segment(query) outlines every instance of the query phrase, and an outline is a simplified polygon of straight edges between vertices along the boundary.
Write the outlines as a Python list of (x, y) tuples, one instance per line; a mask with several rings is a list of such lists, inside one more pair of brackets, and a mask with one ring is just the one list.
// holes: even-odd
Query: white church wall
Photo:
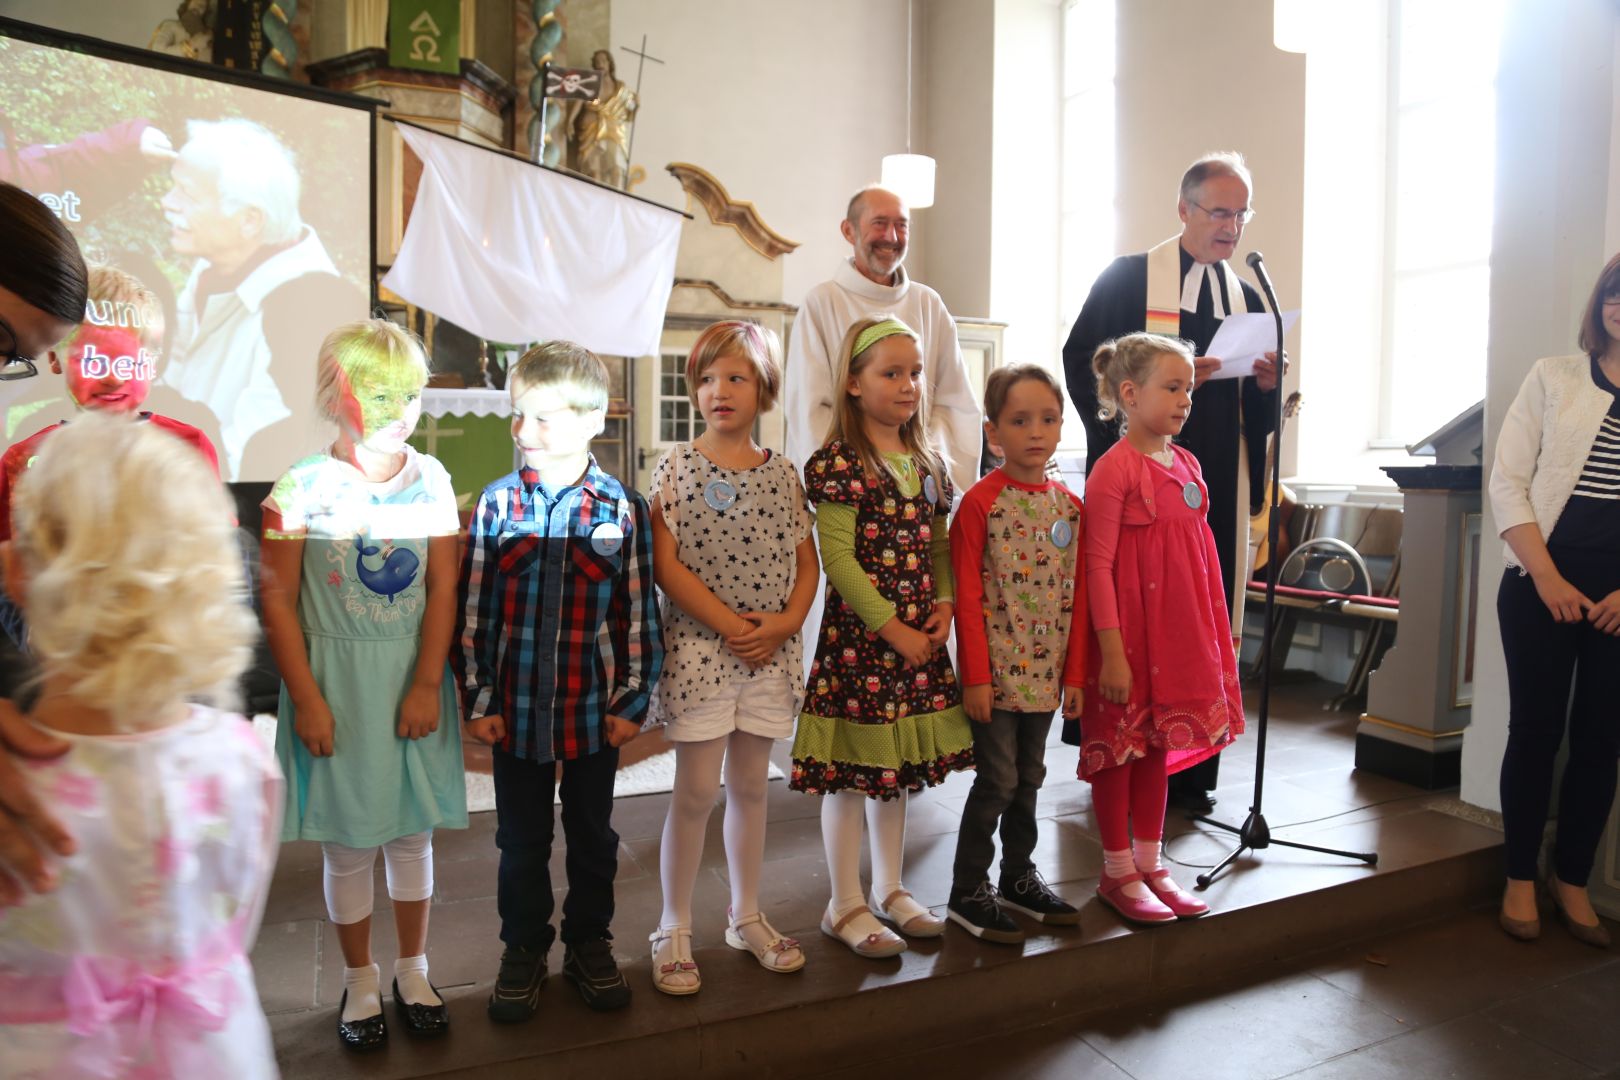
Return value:
[(1010, 363), (1038, 362), (1061, 374), (1060, 301), (1060, 112), (1062, 97), (1062, 5), (1060, 0), (999, 0), (995, 3), (991, 201), (990, 293), (988, 311), (992, 319), (1008, 322), (1004, 357)]
[(612, 0), (611, 35), (621, 77), (634, 86), (636, 60), (617, 48), (647, 39), (649, 52), (665, 60), (665, 65), (647, 64), (634, 150), (635, 163), (647, 168), (647, 179), (635, 192), (669, 205), (684, 206), (684, 195), (663, 166), (672, 161), (689, 161), (711, 171), (735, 197), (752, 200), (769, 226), (803, 246), (784, 260), (785, 299), (796, 304), (809, 287), (825, 279), (850, 249), (837, 231), (846, 200), (861, 185), (878, 180), (882, 155), (905, 149), (906, 0), (790, 0), (766, 4), (748, 0)]
[[(1611, 182), (1608, 186), (1609, 190), (1605, 251), (1611, 253), (1620, 252), (1620, 187)], [(1608, 177), (1620, 177), (1620, 107), (1612, 109)], [(1613, 76), (1613, 101), (1620, 104), (1620, 19), (1615, 19), (1613, 33), (1613, 51), (1611, 65)]]
[[(1612, 0), (1567, 0), (1558, 4), (1513, 0), (1509, 10), (1498, 88), (1498, 122), (1486, 414), (1486, 477), (1503, 417), (1533, 363), (1540, 357), (1573, 353), (1580, 313), (1604, 260), (1617, 246), (1615, 192), (1620, 173), (1616, 168), (1617, 73), (1617, 9)], [(1462, 798), (1477, 805), (1499, 810), (1498, 777), (1508, 719), (1507, 686), (1494, 601), (1503, 569), (1500, 543), (1486, 542), (1481, 551), (1474, 712), (1463, 746)], [(1490, 539), (1499, 532), (1486, 500), (1482, 534)]]
[(919, 27), (917, 61), (926, 65), (919, 78), (919, 100), (924, 101), (920, 139), (914, 139), (914, 148), (936, 157), (936, 205), (917, 214), (916, 233), (923, 261), (913, 266), (917, 277), (939, 291), (949, 310), (960, 316), (989, 317), (991, 304), (993, 97), (995, 6), (985, 0), (924, 0), (915, 11)]

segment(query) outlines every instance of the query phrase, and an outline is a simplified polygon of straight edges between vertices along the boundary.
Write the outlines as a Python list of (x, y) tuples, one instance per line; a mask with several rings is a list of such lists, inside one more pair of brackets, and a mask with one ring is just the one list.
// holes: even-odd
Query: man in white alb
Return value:
[(946, 459), (958, 497), (978, 479), (981, 441), (980, 409), (959, 348), (955, 323), (937, 292), (909, 278), (903, 265), (908, 249), (909, 213), (897, 193), (872, 185), (851, 198), (840, 232), (853, 248), (853, 256), (839, 264), (832, 278), (813, 287), (805, 297), (791, 332), (783, 395), (787, 455), (800, 467), (824, 441), (835, 401), (836, 353), (850, 324), (871, 315), (892, 314), (919, 333), (927, 386), (925, 428)]

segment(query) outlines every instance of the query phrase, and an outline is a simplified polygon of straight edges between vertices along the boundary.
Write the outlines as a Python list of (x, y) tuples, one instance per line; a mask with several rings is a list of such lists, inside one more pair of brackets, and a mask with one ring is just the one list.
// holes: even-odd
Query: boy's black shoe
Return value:
[(598, 938), (565, 946), (563, 976), (572, 982), (581, 997), (590, 1008), (601, 1011), (613, 1010), (628, 1005), (632, 991), (615, 963), (609, 939)]
[(1052, 890), (1032, 867), (1016, 880), (1003, 879), (1001, 885), (1002, 901), (1006, 906), (1048, 925), (1077, 925), (1080, 920), (1080, 912)]
[(492, 1020), (503, 1023), (516, 1023), (531, 1020), (537, 1008), (539, 993), (547, 978), (546, 955), (540, 950), (507, 944), (503, 952), (496, 984), (488, 1003), (487, 1011)]
[(998, 902), (996, 889), (984, 880), (972, 891), (954, 888), (948, 904), (947, 917), (976, 937), (988, 941), (1007, 944), (1017, 944), (1024, 941), (1025, 934), (1005, 913)]

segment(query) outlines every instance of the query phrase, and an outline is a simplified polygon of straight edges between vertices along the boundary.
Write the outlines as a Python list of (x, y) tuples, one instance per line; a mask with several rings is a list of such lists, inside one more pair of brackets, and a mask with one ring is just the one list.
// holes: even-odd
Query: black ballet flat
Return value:
[(382, 1013), (350, 1022), (342, 1020), (343, 1011), (346, 1006), (347, 994), (345, 989), (340, 1004), (338, 1026), (339, 1039), (347, 1049), (359, 1052), (374, 1050), (384, 1045), (387, 1038), (386, 1024)]
[[(449, 1024), (448, 1011), (440, 994), (441, 1004), (433, 1005), (407, 1003), (402, 1000), (396, 978), (393, 983), (393, 998), (407, 1031), (416, 1036), (432, 1037), (444, 1034)], [(432, 987), (436, 995), (438, 988)]]

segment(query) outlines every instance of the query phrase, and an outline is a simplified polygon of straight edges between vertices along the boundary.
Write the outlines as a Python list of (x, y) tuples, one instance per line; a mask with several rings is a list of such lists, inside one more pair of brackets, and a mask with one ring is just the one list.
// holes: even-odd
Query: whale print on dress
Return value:
[(372, 592), (386, 597), (391, 605), (395, 597), (410, 587), (414, 581), (421, 564), (419, 556), (413, 551), (403, 548), (395, 548), (388, 553), (381, 568), (373, 569), (366, 565), (365, 557), (380, 555), (382, 548), (378, 545), (367, 545), (363, 536), (357, 536), (355, 544), (356, 550), (355, 572), (361, 583)]

